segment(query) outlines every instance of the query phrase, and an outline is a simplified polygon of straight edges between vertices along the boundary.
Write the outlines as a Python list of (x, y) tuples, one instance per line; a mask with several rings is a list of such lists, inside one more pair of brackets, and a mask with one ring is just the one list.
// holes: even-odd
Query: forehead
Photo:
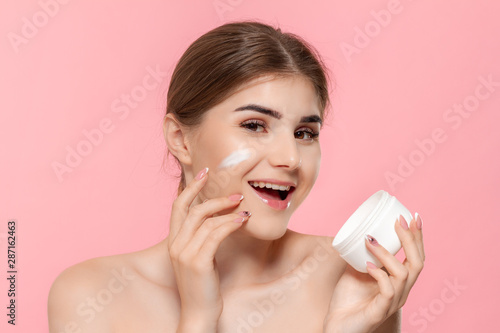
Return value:
[(245, 104), (257, 104), (277, 110), (285, 114), (289, 113), (312, 114), (321, 115), (320, 109), (319, 97), (316, 92), (313, 85), (309, 79), (298, 75), (293, 76), (277, 77), (269, 76), (259, 77), (244, 84), (221, 103), (216, 108), (220, 110), (229, 108), (233, 110)]

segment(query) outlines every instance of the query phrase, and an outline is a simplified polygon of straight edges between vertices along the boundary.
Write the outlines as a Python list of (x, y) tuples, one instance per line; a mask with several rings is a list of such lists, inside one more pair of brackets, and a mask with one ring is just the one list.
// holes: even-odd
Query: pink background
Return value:
[[(333, 95), (334, 114), (322, 132), (322, 166), (316, 186), (289, 224), (295, 231), (333, 236), (355, 208), (373, 192), (383, 188), (423, 217), (427, 263), (403, 310), (403, 332), (487, 332), (497, 328), (500, 271), (498, 261), (500, 224), (500, 143), (498, 127), (500, 120), (500, 86), (479, 89), (480, 100), (474, 97), (481, 77), (500, 83), (500, 4), (495, 1), (331, 1), (303, 1), (291, 5), (291, 1), (235, 0), (197, 1), (74, 1), (54, 7), (55, 0), (4, 2), (0, 11), (1, 85), (0, 152), (2, 157), (0, 177), (0, 275), (1, 331), (18, 332), (47, 332), (46, 305), (50, 284), (64, 268), (89, 258), (139, 250), (158, 242), (167, 235), (171, 201), (177, 188), (176, 169), (170, 168), (167, 174), (160, 169), (165, 148), (160, 128), (168, 79), (178, 58), (195, 38), (226, 21), (256, 18), (300, 35), (318, 48), (339, 84)], [(6, 235), (8, 219), (17, 219), (18, 291), (17, 326), (6, 325)], [(96, 129), (107, 118), (112, 129), (70, 173), (64, 173), (59, 180), (51, 164), (65, 162), (68, 147), (75, 149), (86, 140), (83, 131)], [(114, 112), (113, 101), (134, 91), (140, 100), (126, 115)], [(141, 90), (143, 78), (156, 67), (169, 75), (154, 90)], [(376, 13), (389, 7), (394, 11), (382, 27), (375, 19)], [(460, 115), (448, 109), (465, 102), (472, 111)], [(391, 185), (386, 178), (388, 172), (401, 177)], [(349, 45), (357, 51), (349, 56), (341, 50)], [(367, 29), (369, 34), (363, 41), (358, 31)], [(226, 3), (223, 14), (215, 8)], [(22, 44), (12, 44), (11, 39), (23, 40)], [(439, 134), (432, 145), (433, 131)], [(416, 142), (427, 142), (423, 149)], [(26, 28), (32, 22), (36, 30)]]

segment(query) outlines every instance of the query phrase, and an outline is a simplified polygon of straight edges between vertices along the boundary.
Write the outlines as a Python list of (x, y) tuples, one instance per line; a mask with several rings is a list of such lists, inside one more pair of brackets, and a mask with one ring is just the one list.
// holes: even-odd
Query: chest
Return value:
[[(274, 332), (323, 332), (323, 321), (327, 313), (331, 296), (339, 276), (331, 274), (319, 268), (302, 266), (274, 282), (236, 290), (223, 291), (223, 299), (224, 309), (219, 321), (219, 332), (255, 333)], [(168, 290), (162, 290), (144, 286), (138, 289), (140, 293), (133, 296), (134, 301), (128, 302), (129, 308), (122, 311), (128, 315), (122, 317), (116, 328), (115, 332), (176, 332), (177, 325), (180, 317), (180, 300), (176, 291)]]
[(220, 332), (298, 332), (323, 332), (323, 321), (327, 313), (331, 295), (331, 287), (321, 288), (318, 280), (311, 278), (303, 279), (296, 275), (291, 275), (270, 286), (253, 288), (236, 293), (224, 299), (224, 311), (219, 321)]

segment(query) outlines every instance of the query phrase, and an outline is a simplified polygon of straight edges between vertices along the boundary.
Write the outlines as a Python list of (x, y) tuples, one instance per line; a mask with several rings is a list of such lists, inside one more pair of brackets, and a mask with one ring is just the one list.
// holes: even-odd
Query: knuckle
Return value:
[(178, 256), (171, 254), (170, 255), (170, 259), (173, 264), (178, 264)]
[(386, 297), (390, 302), (392, 302), (395, 296), (395, 291), (393, 290), (391, 290), (387, 292)]
[(195, 215), (199, 215), (201, 213), (202, 209), (200, 206), (201, 205), (196, 205), (192, 207), (191, 207), (189, 211), (191, 211), (189, 212)]
[(217, 225), (217, 220), (214, 218), (207, 218), (203, 223), (203, 225), (207, 228), (211, 230), (215, 229)]
[(196, 256), (191, 259), (189, 267), (192, 271), (194, 273), (202, 275), (203, 274), (209, 271), (213, 270), (213, 264), (211, 259), (207, 259), (211, 257), (202, 252), (199, 252)]
[(177, 258), (178, 258), (178, 263), (182, 265), (187, 266), (189, 265), (191, 261), (191, 257), (185, 252), (183, 252), (179, 254)]
[(207, 265), (206, 261), (199, 257), (198, 257), (191, 261), (191, 269), (196, 273), (200, 273), (200, 274), (206, 271), (207, 267)]
[(419, 262), (414, 265), (415, 269), (419, 272), (423, 270), (424, 266), (424, 263), (425, 262), (421, 261)]
[(172, 246), (169, 250), (169, 255), (171, 259), (171, 260), (176, 261), (179, 257), (180, 253), (178, 249), (174, 246)]
[(408, 276), (409, 276), (409, 272), (407, 268), (403, 266), (403, 267), (398, 270), (396, 274), (397, 277), (402, 280), (407, 280)]
[(208, 235), (207, 240), (209, 242), (218, 242), (221, 237), (221, 233), (220, 229), (215, 229)]

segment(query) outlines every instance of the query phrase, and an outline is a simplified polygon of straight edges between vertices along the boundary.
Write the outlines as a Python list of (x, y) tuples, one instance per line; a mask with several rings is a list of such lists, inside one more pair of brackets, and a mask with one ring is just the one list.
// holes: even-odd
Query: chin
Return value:
[(259, 225), (257, 220), (253, 221), (251, 216), (250, 219), (238, 230), (241, 232), (254, 238), (261, 240), (275, 240), (280, 238), (286, 233), (288, 224), (282, 224), (280, 223), (273, 226), (267, 225), (268, 226)]

